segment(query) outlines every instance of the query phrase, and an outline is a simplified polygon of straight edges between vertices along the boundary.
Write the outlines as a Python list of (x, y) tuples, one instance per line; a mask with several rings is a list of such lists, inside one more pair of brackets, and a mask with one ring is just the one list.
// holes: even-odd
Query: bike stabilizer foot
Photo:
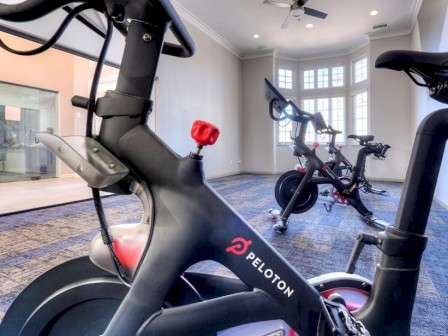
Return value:
[(370, 225), (377, 227), (384, 230), (389, 226), (390, 226), (390, 223), (387, 222), (376, 217), (372, 215), (368, 215), (362, 217), (367, 224)]
[(279, 233), (284, 233), (287, 229), (288, 223), (288, 219), (278, 218), (276, 224), (273, 225), (274, 230)]

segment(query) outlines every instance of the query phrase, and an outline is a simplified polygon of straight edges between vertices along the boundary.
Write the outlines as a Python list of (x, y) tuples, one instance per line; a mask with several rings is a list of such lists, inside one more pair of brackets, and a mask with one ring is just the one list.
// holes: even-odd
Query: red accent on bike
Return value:
[(325, 165), (323, 165), (321, 168), (321, 170), (325, 171), (329, 168)]
[(293, 329), (289, 329), (288, 336), (299, 336)]
[(234, 244), (226, 248), (226, 252), (235, 254), (236, 255), (242, 255), (247, 252), (248, 246), (252, 244), (252, 240), (247, 240), (241, 237), (237, 237), (232, 240), (231, 244)]
[(134, 241), (130, 239), (121, 239), (117, 238), (119, 239), (114, 239), (112, 243), (112, 247), (118, 259), (124, 268), (128, 269), (136, 269), (143, 254), (145, 246)]
[(345, 287), (330, 289), (326, 291), (321, 292), (321, 295), (327, 299), (331, 294), (336, 293), (342, 296), (346, 303), (347, 309), (351, 312), (360, 308), (365, 304), (369, 296), (369, 293), (360, 289)]
[(306, 169), (303, 167), (299, 167), (301, 166), (297, 167), (297, 171), (301, 173), (306, 173)]
[(201, 120), (196, 120), (193, 124), (191, 131), (191, 135), (194, 140), (201, 146), (212, 145), (216, 142), (219, 136), (220, 132), (218, 128), (212, 124)]
[(319, 147), (319, 143), (318, 142), (314, 142), (313, 144), (313, 148), (315, 148)]
[(333, 191), (333, 196), (336, 201), (337, 202), (341, 204), (346, 204), (344, 205), (348, 204), (348, 202), (345, 197), (336, 190)]
[(343, 146), (339, 145), (341, 146), (338, 146), (338, 149), (341, 150)]

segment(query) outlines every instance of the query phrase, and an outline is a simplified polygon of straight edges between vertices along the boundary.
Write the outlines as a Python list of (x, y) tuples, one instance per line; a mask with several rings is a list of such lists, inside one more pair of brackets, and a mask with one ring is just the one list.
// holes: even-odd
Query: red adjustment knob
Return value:
[(200, 120), (196, 120), (193, 124), (191, 131), (191, 135), (194, 140), (201, 146), (212, 145), (216, 142), (220, 133), (219, 129), (214, 125), (204, 121)]
[(315, 148), (319, 147), (319, 143), (318, 142), (314, 142), (313, 145), (314, 149)]

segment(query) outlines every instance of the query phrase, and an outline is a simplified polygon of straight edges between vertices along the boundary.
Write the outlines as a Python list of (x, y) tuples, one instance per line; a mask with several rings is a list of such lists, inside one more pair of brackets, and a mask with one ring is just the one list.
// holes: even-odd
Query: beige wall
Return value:
[(157, 100), (157, 127), (160, 137), (174, 149), (180, 156), (188, 155), (196, 146), (190, 135), (191, 126), (196, 119), (201, 119), (212, 123), (219, 127), (221, 134), (215, 145), (203, 149), (205, 173), (207, 177), (214, 177), (238, 173), (242, 167), (238, 162), (242, 160), (242, 143), (241, 132), (243, 128), (242, 121), (241, 104), (242, 94), (241, 61), (236, 56), (187, 22), (186, 25), (197, 46), (196, 54), (192, 58), (183, 59), (162, 55), (157, 74), (159, 80)]
[(370, 177), (377, 179), (381, 179), (404, 180), (409, 162), (413, 137), (412, 130), (412, 98), (411, 82), (404, 73), (381, 69), (376, 69), (374, 66), (376, 60), (379, 55), (386, 51), (396, 49), (403, 49), (407, 50), (411, 48), (411, 40), (410, 35), (403, 36), (370, 41), (370, 126), (377, 139), (387, 139), (387, 143), (392, 147), (385, 162), (372, 160), (370, 162)]
[(243, 159), (242, 170), (246, 172), (268, 173), (272, 174), (275, 170), (274, 164), (276, 160), (275, 156), (274, 145), (275, 123), (270, 118), (268, 112), (268, 103), (264, 97), (264, 77), (272, 82), (274, 61), (273, 56), (243, 60), (243, 122), (242, 126), (243, 134)]

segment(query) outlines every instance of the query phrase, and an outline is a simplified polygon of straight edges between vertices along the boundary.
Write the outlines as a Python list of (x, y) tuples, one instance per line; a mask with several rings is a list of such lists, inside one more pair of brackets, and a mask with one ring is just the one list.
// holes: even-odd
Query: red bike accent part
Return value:
[(118, 238), (113, 240), (112, 245), (113, 249), (118, 259), (124, 268), (133, 272), (135, 271), (139, 263), (145, 248), (145, 244), (140, 244), (139, 240), (125, 239)]
[(339, 145), (341, 146), (338, 146), (338, 149), (341, 150), (343, 146)]
[(313, 148), (315, 148), (319, 147), (319, 143), (318, 142), (314, 142), (313, 144)]
[(341, 288), (330, 289), (321, 293), (322, 297), (328, 298), (331, 294), (336, 293), (340, 294), (345, 300), (347, 309), (351, 312), (360, 308), (364, 305), (369, 297), (369, 293), (365, 291), (359, 289), (346, 287), (339, 287)]
[(333, 192), (333, 196), (336, 202), (340, 203), (341, 204), (348, 204), (348, 202), (344, 196), (339, 193), (339, 191), (337, 191), (334, 187)]
[(220, 132), (218, 128), (212, 124), (201, 120), (196, 120), (193, 124), (191, 131), (191, 135), (194, 140), (201, 146), (212, 145), (216, 142), (219, 136)]

